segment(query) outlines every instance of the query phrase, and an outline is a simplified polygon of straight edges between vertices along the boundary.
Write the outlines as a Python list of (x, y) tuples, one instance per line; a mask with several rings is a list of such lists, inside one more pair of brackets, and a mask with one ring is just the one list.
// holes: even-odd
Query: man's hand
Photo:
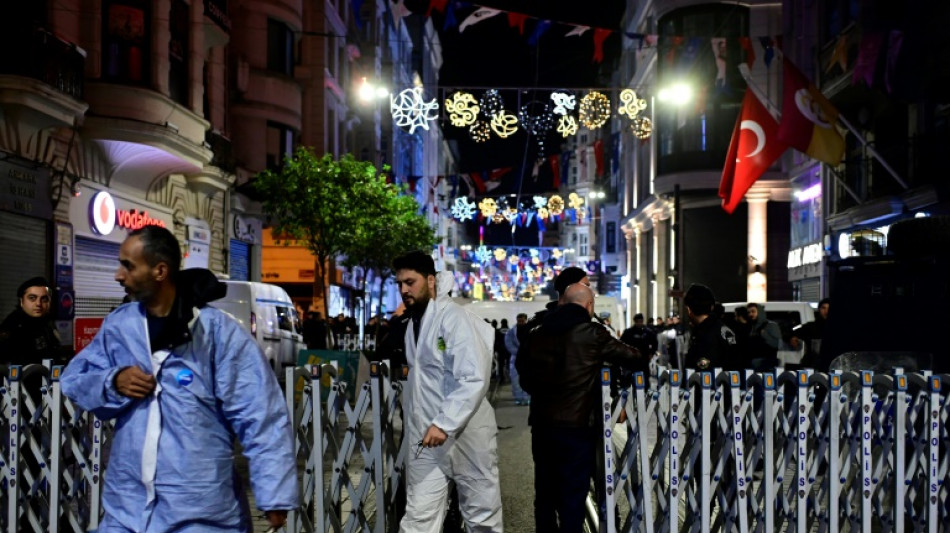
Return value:
[(124, 396), (135, 399), (143, 399), (152, 393), (157, 385), (154, 376), (146, 373), (136, 366), (131, 366), (125, 368), (116, 374), (114, 381), (117, 391)]
[(423, 447), (437, 447), (442, 445), (447, 440), (448, 436), (447, 434), (435, 425), (431, 425), (428, 429), (421, 443)]
[(286, 523), (287, 516), (288, 512), (287, 510), (273, 510), (265, 512), (268, 522), (269, 526), (272, 528), (279, 528), (283, 527)]

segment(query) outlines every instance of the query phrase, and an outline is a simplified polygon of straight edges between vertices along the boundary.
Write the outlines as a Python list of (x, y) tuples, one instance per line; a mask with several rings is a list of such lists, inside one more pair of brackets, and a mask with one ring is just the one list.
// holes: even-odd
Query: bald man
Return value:
[(596, 440), (601, 426), (596, 412), (600, 402), (598, 386), (601, 368), (606, 364), (617, 365), (633, 371), (647, 371), (648, 360), (634, 348), (614, 338), (606, 327), (592, 320), (595, 294), (585, 283), (574, 283), (565, 288), (559, 306), (545, 316), (541, 326), (531, 331), (528, 349), (519, 354), (519, 368), (523, 386), (532, 396), (529, 419), (532, 430), (532, 450), (535, 466), (535, 510), (536, 532), (580, 533), (583, 529), (585, 502), (595, 464)]

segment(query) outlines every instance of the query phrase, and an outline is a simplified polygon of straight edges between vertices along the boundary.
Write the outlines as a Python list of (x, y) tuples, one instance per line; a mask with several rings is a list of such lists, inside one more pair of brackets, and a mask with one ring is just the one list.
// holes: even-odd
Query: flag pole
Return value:
[[(748, 87), (765, 106), (776, 121), (781, 121), (781, 111), (769, 98), (752, 78), (750, 70), (746, 63), (742, 63), (737, 66), (741, 74), (747, 83)], [(841, 178), (839, 174), (834, 168), (829, 165), (828, 167), (837, 184), (843, 188), (858, 204), (864, 203), (858, 196)], [(898, 179), (899, 183), (904, 183)], [(839, 120), (841, 118), (839, 113)]]
[(906, 191), (909, 187), (905, 181), (901, 179), (894, 169), (890, 166), (876, 150), (853, 126), (839, 111), (838, 119), (853, 135), (859, 139), (863, 146), (873, 158), (877, 160), (884, 168)]

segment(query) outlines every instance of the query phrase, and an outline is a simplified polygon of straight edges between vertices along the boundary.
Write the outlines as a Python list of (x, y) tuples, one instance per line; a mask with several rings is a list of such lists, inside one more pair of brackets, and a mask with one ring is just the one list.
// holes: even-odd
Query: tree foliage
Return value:
[(343, 264), (375, 271), (382, 279), (389, 276), (393, 258), (404, 251), (416, 248), (427, 249), (435, 243), (433, 231), (423, 216), (418, 214), (418, 206), (413, 198), (400, 194), (397, 187), (388, 183), (371, 163), (356, 160), (349, 153), (336, 160), (330, 155), (316, 156), (312, 149), (301, 147), (288, 157), (279, 171), (267, 171), (260, 173), (255, 181), (256, 190), (261, 194), (264, 211), (272, 217), (272, 227), (276, 237), (303, 242), (316, 258), (317, 279), (326, 281), (326, 265), (338, 256), (345, 256)]

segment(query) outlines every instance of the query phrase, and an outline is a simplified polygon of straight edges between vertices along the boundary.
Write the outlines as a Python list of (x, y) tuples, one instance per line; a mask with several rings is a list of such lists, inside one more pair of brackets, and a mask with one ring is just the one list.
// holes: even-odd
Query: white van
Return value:
[(279, 372), (283, 367), (296, 365), (299, 351), (306, 348), (300, 329), (300, 322), (291, 298), (281, 287), (265, 283), (241, 281), (223, 281), (227, 286), (227, 293), (224, 297), (208, 304), (231, 314), (255, 338), (275, 372)]
[[(791, 348), (786, 341), (797, 327), (806, 323), (814, 321), (818, 303), (812, 302), (801, 302), (775, 301), (773, 302), (757, 302), (764, 308), (766, 318), (777, 323), (782, 331), (783, 340), (779, 347), (778, 356), (781, 365), (799, 364), (804, 353), (803, 345), (797, 350)], [(733, 313), (737, 307), (745, 307), (747, 302), (723, 303), (726, 313)]]

